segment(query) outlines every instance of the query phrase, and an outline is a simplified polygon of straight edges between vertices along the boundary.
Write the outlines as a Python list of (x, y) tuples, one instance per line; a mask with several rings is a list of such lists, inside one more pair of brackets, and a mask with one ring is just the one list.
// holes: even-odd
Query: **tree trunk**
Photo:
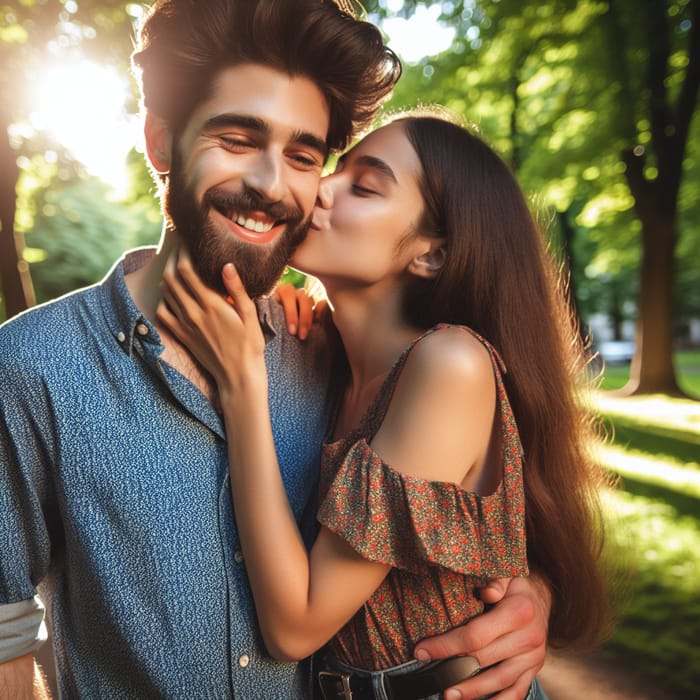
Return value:
[(629, 381), (622, 391), (628, 395), (660, 393), (673, 396), (684, 396), (678, 385), (673, 360), (673, 295), (675, 275), (674, 245), (675, 241), (675, 221), (662, 217), (658, 211), (641, 214), (643, 247), (636, 338), (637, 348), (632, 362)]
[(35, 299), (28, 265), (22, 258), (23, 240), (15, 234), (14, 225), (16, 209), (16, 186), (19, 175), (15, 152), (10, 145), (6, 120), (0, 118), (0, 272), (6, 317), (9, 318), (34, 305)]
[(678, 195), (683, 172), (683, 163), (690, 126), (696, 109), (700, 78), (700, 0), (690, 0), (688, 7), (691, 19), (688, 35), (688, 61), (684, 78), (675, 105), (670, 98), (667, 82), (671, 51), (670, 30), (666, 21), (666, 12), (664, 3), (648, 3), (643, 6), (649, 50), (649, 57), (646, 77), (652, 145), (657, 167), (656, 177), (648, 180), (645, 171), (645, 150), (639, 145), (623, 153), (627, 179), (642, 226), (642, 262), (637, 329), (637, 346), (628, 383), (621, 391), (626, 395), (661, 393), (676, 396), (684, 396), (678, 385), (673, 360), (673, 297), (675, 278), (675, 246), (677, 238)]
[(559, 223), (562, 239), (563, 268), (562, 272), (567, 282), (568, 301), (571, 311), (571, 316), (575, 323), (584, 346), (590, 342), (590, 330), (583, 322), (579, 312), (578, 293), (575, 272), (576, 266), (575, 253), (573, 244), (576, 231), (571, 224), (569, 210), (562, 212), (556, 210), (556, 216)]

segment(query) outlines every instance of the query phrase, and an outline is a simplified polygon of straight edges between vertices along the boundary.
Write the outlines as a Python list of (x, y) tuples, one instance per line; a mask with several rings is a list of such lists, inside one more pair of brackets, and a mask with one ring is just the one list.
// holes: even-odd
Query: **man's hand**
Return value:
[(551, 597), (546, 585), (533, 576), (526, 578), (505, 579), (493, 582), (482, 591), (482, 599), (488, 603), (496, 603), (493, 608), (464, 625), (437, 637), (421, 641), (416, 648), (416, 658), (423, 660), (444, 658), (457, 655), (468, 655), (476, 657), (483, 671), (476, 676), (457, 685), (445, 692), (444, 700), (469, 700), (494, 693), (495, 700), (523, 700), (534, 678), (544, 664)]
[(19, 658), (0, 664), (0, 699), (11, 698), (15, 700), (50, 700), (50, 696), (44, 676), (31, 653)]

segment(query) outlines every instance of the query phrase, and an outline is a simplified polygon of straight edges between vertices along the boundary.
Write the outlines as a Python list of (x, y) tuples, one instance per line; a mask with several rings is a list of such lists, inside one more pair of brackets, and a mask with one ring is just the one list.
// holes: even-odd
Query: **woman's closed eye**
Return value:
[(358, 183), (352, 183), (351, 188), (353, 193), (358, 196), (368, 196), (378, 194), (377, 191), (365, 186)]

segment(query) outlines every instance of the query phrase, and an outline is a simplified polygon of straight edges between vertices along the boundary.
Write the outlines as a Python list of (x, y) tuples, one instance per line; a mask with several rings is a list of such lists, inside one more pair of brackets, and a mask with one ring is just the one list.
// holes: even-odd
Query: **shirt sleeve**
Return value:
[(527, 575), (523, 493), (512, 493), (501, 485), (492, 495), (483, 496), (465, 491), (455, 484), (405, 476), (382, 461), (363, 438), (352, 445), (340, 464), (320, 505), (318, 518), (323, 525), (341, 537), (365, 558), (424, 575), (428, 566), (441, 566), (456, 572), (480, 578), (494, 578)]
[(52, 411), (41, 381), (29, 372), (23, 371), (19, 352), (11, 337), (0, 333), (0, 605), (15, 603), (33, 598), (38, 584), (44, 577), (49, 565), (50, 541), (46, 518), (49, 510), (51, 482), (46, 477), (46, 465), (51, 462), (49, 443), (53, 432), (48, 425)]
[(44, 607), (38, 597), (0, 606), (0, 663), (4, 663), (36, 651), (47, 640), (47, 632), (44, 620)]

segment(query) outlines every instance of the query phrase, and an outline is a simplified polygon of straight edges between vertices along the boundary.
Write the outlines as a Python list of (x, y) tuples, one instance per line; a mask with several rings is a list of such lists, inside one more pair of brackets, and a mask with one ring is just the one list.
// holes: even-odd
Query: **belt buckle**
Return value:
[[(326, 671), (319, 671), (318, 676), (319, 683), (325, 700), (352, 700), (352, 693), (350, 685), (350, 674), (343, 674), (338, 672)], [(327, 691), (333, 693), (332, 695), (327, 694)]]

